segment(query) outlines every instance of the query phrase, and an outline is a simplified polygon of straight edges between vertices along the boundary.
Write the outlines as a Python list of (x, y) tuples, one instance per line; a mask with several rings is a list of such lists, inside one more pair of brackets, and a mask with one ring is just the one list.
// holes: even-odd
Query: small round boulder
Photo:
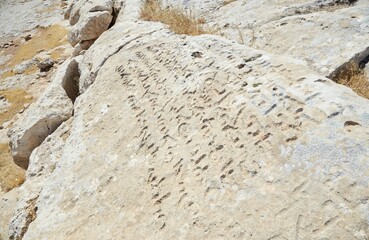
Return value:
[(37, 65), (37, 66), (40, 70), (40, 72), (46, 72), (50, 70), (53, 66), (54, 65), (54, 61), (52, 59), (48, 58), (49, 59), (46, 59), (42, 61), (40, 61)]

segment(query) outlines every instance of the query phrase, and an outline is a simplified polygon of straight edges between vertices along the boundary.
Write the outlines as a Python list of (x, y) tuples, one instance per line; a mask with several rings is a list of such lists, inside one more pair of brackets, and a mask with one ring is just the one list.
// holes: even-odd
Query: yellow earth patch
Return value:
[[(33, 36), (31, 40), (21, 44), (13, 49), (9, 48), (5, 54), (11, 54), (14, 56), (4, 64), (0, 66), (0, 70), (11, 69), (18, 65), (27, 60), (31, 59), (39, 53), (46, 50), (50, 50), (67, 43), (67, 30), (63, 27), (59, 25), (53, 25), (45, 28), (40, 27), (37, 34)], [(25, 74), (31, 74), (37, 71), (36, 65), (31, 65), (25, 72)], [(12, 70), (9, 70), (2, 74), (0, 78), (4, 78), (16, 75)], [(55, 60), (61, 55), (61, 50), (56, 50), (56, 53), (52, 53), (51, 58)]]
[[(15, 187), (19, 186), (24, 182), (25, 178), (25, 171), (14, 163), (11, 154), (10, 148), (8, 144), (0, 144), (0, 188), (4, 191), (9, 191)], [(10, 89), (6, 90), (0, 90), (0, 96), (4, 96), (11, 105), (5, 112), (0, 113), (0, 125), (7, 121), (11, 120), (21, 109), (23, 109), (24, 105), (32, 101), (32, 97), (27, 94), (27, 92), (22, 89)]]
[(0, 96), (4, 96), (11, 105), (10, 106), (5, 112), (0, 113), (0, 125), (1, 125), (5, 122), (11, 120), (19, 111), (23, 109), (25, 104), (29, 103), (32, 101), (32, 97), (28, 95), (28, 94), (25, 90), (21, 89), (10, 89), (6, 90), (0, 90)]
[(32, 58), (40, 52), (45, 50), (49, 50), (54, 48), (67, 42), (67, 38), (66, 40), (67, 30), (59, 25), (53, 25), (46, 28), (39, 28), (39, 33), (32, 38), (32, 39), (25, 43), (20, 46), (17, 50), (12, 59), (11, 58), (8, 66), (13, 67), (19, 64), (28, 59)]
[(16, 187), (20, 186), (25, 180), (25, 170), (19, 167), (13, 162), (11, 154), (9, 145), (7, 144), (0, 144), (0, 187), (3, 191), (7, 192)]

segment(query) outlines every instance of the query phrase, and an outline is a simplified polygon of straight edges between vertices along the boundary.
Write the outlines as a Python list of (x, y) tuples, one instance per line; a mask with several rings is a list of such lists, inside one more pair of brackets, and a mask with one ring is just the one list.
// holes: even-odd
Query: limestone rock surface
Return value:
[(107, 30), (111, 23), (113, 19), (113, 2), (106, 0), (101, 0), (97, 1), (83, 1), (71, 2), (67, 11), (66, 12), (65, 17), (68, 18), (70, 23), (73, 26), (68, 35), (68, 39), (72, 46), (76, 45), (80, 42), (94, 40), (98, 38), (103, 32)]
[[(189, 0), (183, 1), (167, 0), (166, 5), (178, 4), (189, 9), (196, 5), (197, 13), (214, 25), (223, 26), (225, 36), (205, 35), (193, 37), (171, 33), (164, 24), (139, 20), (140, 0), (108, 1), (71, 0), (65, 14), (71, 25), (70, 40), (78, 57), (69, 59), (59, 67), (50, 86), (38, 101), (26, 110), (10, 132), (14, 160), (27, 169), (27, 179), (8, 204), (13, 210), (0, 214), (9, 224), (8, 238), (30, 240), (57, 239), (352, 239), (367, 240), (369, 235), (369, 100), (360, 97), (349, 88), (337, 84), (326, 76), (351, 59), (366, 64), (367, 16), (368, 2), (364, 0), (275, 0), (199, 1)], [(0, 220), (0, 235), (4, 230), (4, 220)], [(0, 200), (0, 209), (8, 205)]]
[(112, 20), (112, 16), (108, 11), (96, 12), (86, 14), (85, 18), (75, 25), (72, 29), (68, 35), (69, 41), (73, 47), (78, 43), (84, 41), (93, 40), (99, 37), (103, 32), (107, 30)]
[(4, 194), (0, 192), (1, 195), (0, 198), (0, 239), (9, 239), (8, 231), (9, 225), (10, 220), (14, 211), (17, 201), (18, 201), (19, 189), (13, 189), (13, 190)]
[[(88, 61), (89, 53), (102, 51), (89, 71), (94, 73), (94, 81), (76, 101), (72, 126), (56, 168), (42, 187), (36, 202), (37, 215), (22, 239), (172, 239), (209, 239), (214, 238), (265, 239), (272, 238), (331, 239), (335, 237), (365, 239), (368, 234), (368, 171), (368, 101), (356, 96), (351, 90), (313, 72), (292, 58), (277, 56), (236, 44), (215, 36), (186, 37), (172, 34), (162, 25), (142, 22), (124, 22), (116, 25), (102, 35), (86, 53), (83, 61)], [(102, 44), (110, 36), (111, 44)], [(120, 33), (120, 41), (114, 40)]]
[(43, 140), (53, 132), (58, 126), (72, 115), (73, 107), (73, 101), (78, 93), (78, 85), (76, 81), (79, 77), (77, 61), (73, 59), (64, 62), (59, 68), (53, 77), (52, 82), (43, 95), (23, 113), (17, 121), (13, 125), (8, 134), (10, 138), (13, 158), (15, 163), (23, 168), (27, 169), (29, 157), (32, 151), (41, 144)]
[(369, 36), (369, 1), (365, 0), (326, 0), (322, 1), (292, 0), (277, 0), (273, 1), (267, 0), (237, 0), (220, 8), (209, 14), (213, 24), (221, 28), (224, 33), (225, 37), (232, 39), (255, 48), (264, 50), (272, 53), (292, 56), (298, 59), (304, 60), (307, 65), (321, 74), (328, 76), (343, 64), (351, 60), (359, 63), (365, 59), (369, 52), (368, 46)]
[(51, 173), (55, 170), (57, 162), (62, 154), (63, 146), (69, 134), (71, 120), (69, 120), (64, 123), (42, 143), (39, 147), (35, 149), (30, 157), (30, 163), (27, 172), (27, 180), (18, 190), (19, 201), (17, 201), (15, 206), (12, 207), (13, 210), (10, 218), (8, 218), (8, 234), (10, 239), (16, 239), (14, 240), (22, 239), (25, 233), (27, 232), (29, 224), (37, 217), (37, 207), (36, 203), (43, 185), (44, 185)]

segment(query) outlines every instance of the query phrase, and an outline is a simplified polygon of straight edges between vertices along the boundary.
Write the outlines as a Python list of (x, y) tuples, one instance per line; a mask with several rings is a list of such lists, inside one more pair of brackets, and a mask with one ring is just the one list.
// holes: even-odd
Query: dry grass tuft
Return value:
[(205, 34), (211, 34), (215, 32), (208, 29), (204, 29), (203, 25), (206, 21), (202, 18), (196, 18), (190, 13), (178, 8), (172, 7), (165, 7), (157, 0), (146, 0), (141, 9), (141, 19), (148, 21), (154, 21), (161, 22), (169, 26), (170, 30), (177, 34), (184, 34), (194, 36)]
[(359, 64), (353, 63), (349, 63), (346, 68), (334, 76), (333, 80), (338, 83), (349, 87), (354, 90), (357, 94), (361, 96), (369, 99), (369, 76), (367, 76), (364, 70), (357, 65)]

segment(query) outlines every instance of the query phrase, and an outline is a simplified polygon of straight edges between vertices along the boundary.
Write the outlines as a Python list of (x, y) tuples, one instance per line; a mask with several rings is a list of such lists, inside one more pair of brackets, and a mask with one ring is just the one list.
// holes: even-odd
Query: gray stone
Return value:
[(38, 64), (39, 62), (39, 60), (37, 59), (29, 59), (31, 60), (27, 60), (18, 65), (14, 67), (13, 72), (17, 74), (23, 74), (26, 70), (34, 65)]
[(79, 42), (75, 47), (72, 55), (75, 56), (76, 56), (80, 55), (82, 51), (86, 50), (95, 42), (95, 38), (94, 40), (90, 40)]
[(318, 239), (353, 238), (365, 239), (367, 235), (368, 203), (362, 200), (368, 196), (369, 121), (367, 100), (359, 97), (348, 88), (336, 84), (289, 57), (272, 55), (210, 35), (195, 37), (178, 36), (171, 33), (162, 24), (123, 22), (106, 32), (86, 51), (82, 61), (95, 78), (76, 101), (73, 123), (56, 170), (44, 184), (37, 200), (37, 217), (30, 225), (23, 239), (57, 238), (150, 239), (172, 239), (243, 238), (267, 239), (276, 236), (287, 239)]
[[(343, 64), (348, 62), (365, 51), (369, 47), (365, 43), (369, 41), (369, 18), (366, 14), (369, 10), (369, 1), (364, 0), (354, 1), (344, 1), (330, 0), (320, 1), (292, 0), (274, 1), (264, 0), (258, 1), (239, 0), (219, 8), (219, 10), (208, 14), (210, 24), (218, 26), (225, 37), (235, 40), (243, 44), (277, 54), (292, 56), (303, 61), (310, 67), (321, 74), (328, 76)], [(354, 59), (360, 61), (363, 59)]]
[[(48, 136), (46, 141), (42, 143), (39, 147), (34, 150), (30, 158), (30, 163), (27, 172), (27, 181), (19, 188), (18, 193), (20, 200), (12, 207), (13, 211), (11, 217), (8, 217), (10, 239), (22, 239), (28, 228), (30, 223), (35, 219), (38, 206), (37, 201), (38, 197), (43, 185), (49, 178), (50, 174), (54, 171), (62, 153), (62, 151), (70, 130), (70, 120), (63, 123), (55, 132)], [(1, 201), (0, 206), (1, 208)]]
[(52, 59), (48, 58), (44, 60), (39, 62), (37, 65), (37, 66), (40, 70), (40, 72), (48, 72), (54, 65), (54, 61)]
[(64, 121), (71, 117), (73, 110), (73, 102), (78, 94), (78, 79), (79, 75), (77, 62), (73, 59), (64, 62), (58, 69), (52, 79), (51, 83), (48, 87), (43, 95), (23, 113), (20, 117), (13, 125), (8, 134), (11, 140), (12, 155), (16, 164), (23, 168), (27, 169), (30, 155), (33, 150), (43, 142), (45, 138), (53, 132)]
[(112, 15), (106, 11), (101, 12), (96, 12), (88, 13), (83, 20), (79, 21), (76, 25), (73, 26), (68, 35), (69, 41), (73, 47), (80, 42), (89, 40), (93, 40), (99, 37), (103, 32), (107, 30), (112, 20)]
[(106, 0), (99, 0), (97, 1), (89, 2), (83, 1), (71, 2), (65, 15), (65, 18), (69, 18), (69, 21), (72, 27), (73, 26), (68, 35), (68, 39), (72, 46), (76, 45), (80, 42), (86, 41), (93, 40), (97, 39), (103, 32), (107, 30), (111, 23), (113, 18), (113, 2)]

